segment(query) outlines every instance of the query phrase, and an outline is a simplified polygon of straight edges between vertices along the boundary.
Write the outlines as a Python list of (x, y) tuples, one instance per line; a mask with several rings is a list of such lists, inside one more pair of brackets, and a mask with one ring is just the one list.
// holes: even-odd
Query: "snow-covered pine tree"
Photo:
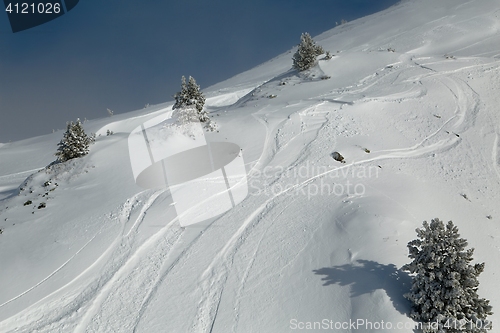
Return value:
[(316, 45), (315, 41), (312, 38), (308, 32), (301, 34), (301, 41), (296, 52), (292, 58), (293, 62), (293, 68), (299, 71), (303, 71), (312, 68), (316, 64), (316, 60), (317, 56), (324, 53), (324, 49), (320, 45)]
[(182, 75), (181, 84), (181, 91), (174, 95), (175, 103), (172, 109), (178, 111), (173, 115), (182, 123), (196, 121), (193, 117), (193, 106), (197, 114), (197, 120), (202, 123), (204, 123), (204, 127), (208, 130), (212, 131), (216, 129), (216, 125), (209, 117), (208, 112), (204, 110), (205, 98), (194, 78), (190, 76), (187, 84), (186, 79)]
[(187, 84), (186, 79), (183, 75), (181, 81), (181, 91), (176, 93), (174, 96), (175, 100), (175, 103), (172, 109), (174, 110), (188, 106), (195, 106), (198, 113), (202, 113), (205, 101), (205, 98), (203, 94), (200, 90), (200, 86), (196, 82), (194, 78), (190, 76)]
[(67, 130), (64, 134), (63, 138), (58, 144), (58, 149), (55, 154), (58, 162), (64, 162), (69, 160), (87, 155), (89, 152), (89, 145), (95, 142), (95, 135), (87, 135), (84, 130), (82, 124), (78, 118), (75, 123), (71, 121), (67, 123)]
[(488, 299), (480, 298), (477, 293), (479, 283), (477, 278), (484, 269), (484, 263), (471, 265), (474, 249), (465, 250), (468, 244), (466, 240), (460, 237), (457, 227), (450, 220), (445, 227), (443, 222), (436, 218), (429, 223), (424, 221), (423, 228), (416, 230), (419, 239), (408, 242), (409, 256), (413, 261), (401, 268), (413, 274), (412, 291), (404, 296), (414, 304), (411, 315), (413, 319), (419, 322), (428, 323), (423, 332), (431, 332), (448, 333), (453, 332), (484, 333), (491, 328), (491, 323), (486, 321), (486, 317), (492, 314)]

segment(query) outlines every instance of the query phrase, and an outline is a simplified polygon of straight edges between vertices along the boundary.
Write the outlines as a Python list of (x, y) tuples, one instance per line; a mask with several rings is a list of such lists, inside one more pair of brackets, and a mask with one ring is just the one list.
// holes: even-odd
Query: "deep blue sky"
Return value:
[(141, 0), (82, 0), (73, 10), (59, 18), (43, 25), (12, 34), (6, 13), (0, 13), (0, 142), (8, 142), (49, 133), (54, 129), (64, 129), (67, 121), (79, 118), (95, 119), (107, 116), (106, 108), (112, 109), (116, 114), (141, 108), (147, 103), (156, 104), (168, 101), (178, 89), (181, 75), (191, 75), (204, 88), (258, 65), (286, 51), (298, 43), (300, 34), (307, 31), (313, 36), (330, 29), (343, 18), (349, 21), (381, 10), (395, 4), (397, 0), (260, 0), (245, 1), (225, 0), (169, 0), (165, 1)]

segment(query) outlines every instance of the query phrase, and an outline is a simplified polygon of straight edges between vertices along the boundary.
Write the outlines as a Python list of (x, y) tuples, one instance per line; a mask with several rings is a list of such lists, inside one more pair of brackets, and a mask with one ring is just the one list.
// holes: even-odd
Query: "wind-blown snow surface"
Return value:
[[(500, 7), (497, 1), (406, 1), (383, 12), (338, 27), (315, 38), (336, 56), (302, 75), (290, 70), (292, 51), (206, 90), (208, 108), (220, 127), (220, 132), (207, 135), (211, 140), (237, 143), (242, 149), (248, 172), (249, 196), (235, 208), (213, 220), (185, 228), (179, 227), (168, 189), (144, 190), (134, 184), (127, 146), (128, 133), (146, 121), (171, 110), (171, 103), (101, 120), (86, 122), (86, 130), (100, 134), (89, 156), (48, 169), (62, 132), (0, 146), (0, 255), (0, 332), (288, 332), (300, 325), (325, 319), (338, 323), (361, 320), (374, 322), (409, 323), (409, 305), (402, 296), (409, 289), (409, 277), (398, 268), (408, 262), (406, 245), (422, 222), (435, 217), (454, 221), (475, 252), (475, 260), (487, 262), (485, 271), (480, 277), (479, 294), (491, 300), (495, 314), (490, 318), (498, 330), (500, 297), (497, 286), (500, 256), (500, 108)], [(346, 332), (373, 332), (377, 330), (358, 327), (331, 331)], [(347, 160), (343, 165), (330, 157), (331, 152), (339, 151)], [(412, 332), (412, 329), (381, 329), (376, 332)], [(116, 134), (106, 137), (108, 128)]]

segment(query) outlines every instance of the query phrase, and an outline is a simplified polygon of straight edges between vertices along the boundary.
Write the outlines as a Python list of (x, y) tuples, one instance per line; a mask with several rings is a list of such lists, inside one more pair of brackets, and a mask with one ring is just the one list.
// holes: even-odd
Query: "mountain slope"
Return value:
[[(241, 147), (248, 177), (249, 196), (233, 209), (212, 220), (183, 228), (176, 219), (175, 203), (167, 189), (142, 189), (135, 184), (129, 155), (128, 136), (135, 129), (153, 119), (170, 115), (172, 103), (85, 123), (87, 131), (101, 134), (87, 157), (43, 170), (51, 161), (62, 132), (0, 146), (0, 251), (3, 255), (0, 283), (4, 287), (0, 293), (0, 332), (285, 332), (327, 319), (339, 324), (357, 320), (411, 324), (408, 304), (401, 295), (408, 290), (409, 276), (397, 268), (408, 262), (406, 245), (423, 221), (436, 217), (454, 221), (475, 251), (475, 259), (486, 262), (486, 269), (480, 278), (479, 294), (490, 299), (495, 311), (500, 298), (495, 286), (500, 270), (495, 264), (500, 258), (498, 197), (500, 192), (500, 95), (500, 61), (499, 8), (495, 1), (479, 0), (466, 2), (418, 0), (407, 2), (323, 33), (315, 39), (336, 57), (322, 61), (306, 74), (290, 70), (293, 50), (249, 71), (207, 89), (207, 108), (219, 125), (219, 132), (205, 135), (211, 142), (233, 142)], [(333, 151), (341, 152), (347, 163), (339, 163), (330, 156)], [(364, 326), (339, 332), (373, 332)], [(409, 327), (398, 332), (413, 332)], [(108, 129), (116, 134), (105, 136)]]

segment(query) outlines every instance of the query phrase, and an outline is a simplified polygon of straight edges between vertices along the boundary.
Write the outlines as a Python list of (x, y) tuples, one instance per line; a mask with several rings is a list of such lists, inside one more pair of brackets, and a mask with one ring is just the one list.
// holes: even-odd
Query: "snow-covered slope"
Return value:
[[(207, 108), (219, 125), (219, 132), (206, 135), (210, 141), (234, 142), (241, 147), (248, 177), (249, 196), (233, 209), (213, 220), (183, 228), (176, 221), (175, 205), (167, 189), (143, 190), (134, 183), (127, 138), (136, 127), (171, 111), (171, 103), (85, 123), (86, 131), (101, 134), (87, 157), (44, 169), (51, 161), (62, 132), (0, 146), (0, 251), (2, 255), (0, 275), (0, 332), (299, 332), (298, 325), (325, 319), (338, 323), (361, 320), (374, 322), (409, 323), (409, 305), (401, 295), (408, 290), (409, 276), (398, 268), (408, 262), (406, 245), (423, 221), (436, 217), (453, 221), (475, 249), (475, 260), (487, 262), (478, 293), (491, 300), (495, 314), (489, 319), (498, 324), (500, 297), (497, 288), (500, 254), (500, 94), (500, 7), (496, 1), (412, 0), (323, 33), (315, 39), (336, 57), (322, 61), (307, 74), (290, 71), (293, 50), (249, 71), (207, 89)], [(347, 163), (339, 163), (330, 156), (336, 150), (344, 156)], [(374, 332), (361, 326), (356, 332)], [(338, 332), (355, 332), (349, 327)]]

